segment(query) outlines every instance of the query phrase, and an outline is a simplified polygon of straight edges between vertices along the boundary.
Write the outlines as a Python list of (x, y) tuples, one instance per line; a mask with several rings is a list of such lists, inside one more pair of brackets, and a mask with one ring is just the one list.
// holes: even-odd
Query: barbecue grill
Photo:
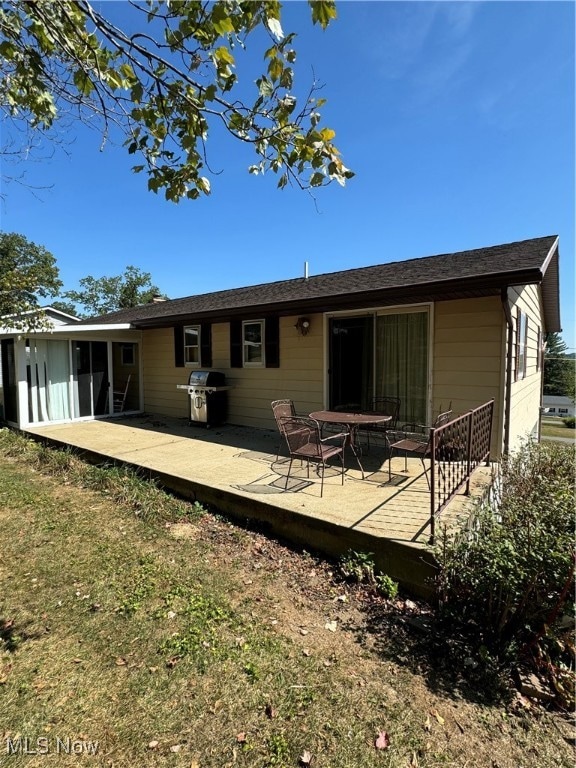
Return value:
[(205, 424), (207, 428), (213, 425), (220, 424), (226, 420), (227, 412), (227, 391), (231, 388), (226, 383), (224, 374), (219, 372), (194, 370), (190, 374), (188, 384), (177, 385), (177, 389), (183, 389), (188, 391), (190, 406), (190, 423)]

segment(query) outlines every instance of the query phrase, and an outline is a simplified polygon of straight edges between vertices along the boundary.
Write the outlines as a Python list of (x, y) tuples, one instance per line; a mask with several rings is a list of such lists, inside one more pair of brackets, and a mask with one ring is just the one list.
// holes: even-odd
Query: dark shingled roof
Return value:
[(551, 285), (545, 293), (548, 319), (546, 331), (559, 329), (557, 253), (557, 236), (549, 236), (461, 252), (413, 259), (318, 275), (214, 292), (143, 305), (90, 319), (89, 323), (130, 323), (137, 327), (159, 327), (190, 320), (224, 320), (245, 315), (288, 314), (362, 307), (377, 304), (386, 305), (422, 301), (498, 294), (505, 286), (543, 282), (551, 262), (556, 266), (550, 270)]

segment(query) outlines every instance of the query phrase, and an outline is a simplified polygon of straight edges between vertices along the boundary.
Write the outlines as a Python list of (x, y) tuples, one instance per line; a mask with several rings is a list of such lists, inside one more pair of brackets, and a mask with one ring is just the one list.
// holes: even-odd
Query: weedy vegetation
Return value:
[(529, 443), (504, 462), (495, 498), (478, 510), (472, 527), (456, 533), (444, 532), (434, 550), (440, 566), (438, 581), (441, 618), (464, 633), (484, 660), (503, 667), (525, 667), (547, 682), (558, 703), (569, 710), (574, 708), (574, 678), (576, 657), (573, 637), (574, 617), (574, 489), (575, 453), (573, 448), (550, 443), (541, 445)]

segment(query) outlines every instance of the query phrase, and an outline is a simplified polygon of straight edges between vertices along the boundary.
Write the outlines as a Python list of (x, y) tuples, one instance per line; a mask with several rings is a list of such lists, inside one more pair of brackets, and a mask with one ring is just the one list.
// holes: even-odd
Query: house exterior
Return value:
[[(46, 328), (50, 331), (57, 327), (79, 322), (79, 318), (52, 307), (46, 306), (38, 309), (27, 311), (18, 315), (8, 315), (0, 317), (0, 338), (9, 334), (17, 334), (22, 332), (16, 325), (14, 318), (17, 317), (19, 321), (25, 321), (28, 316), (34, 319), (41, 315)], [(2, 374), (2, 345), (0, 342), (0, 424), (4, 419), (4, 378)]]
[(565, 396), (543, 395), (543, 402), (544, 414), (548, 417), (557, 417), (562, 418), (576, 415), (576, 407), (574, 402), (569, 397)]
[[(221, 370), (230, 386), (228, 417), (229, 423), (273, 429), (270, 402), (279, 398), (292, 398), (300, 414), (343, 405), (368, 409), (374, 396), (391, 395), (401, 399), (400, 421), (429, 423), (435, 414), (450, 407), (457, 415), (494, 397), (493, 456), (515, 448), (525, 436), (538, 434), (542, 384), (542, 350), (546, 334), (559, 331), (558, 237), (548, 236), (519, 242), (258, 285), (148, 304), (98, 317), (73, 329), (56, 329), (52, 337), (69, 343), (68, 385), (70, 404), (67, 419), (90, 418), (112, 414), (102, 395), (104, 385), (119, 378), (122, 345), (132, 344), (140, 401), (131, 403), (134, 410), (185, 418), (188, 412), (188, 394), (176, 386), (187, 383), (191, 369)], [(10, 420), (22, 426), (32, 423), (25, 363), (35, 339), (43, 338), (37, 335), (14, 343), (20, 407)], [(91, 389), (91, 404), (81, 416), (77, 391), (82, 371)], [(86, 357), (84, 368), (78, 363), (81, 353)]]

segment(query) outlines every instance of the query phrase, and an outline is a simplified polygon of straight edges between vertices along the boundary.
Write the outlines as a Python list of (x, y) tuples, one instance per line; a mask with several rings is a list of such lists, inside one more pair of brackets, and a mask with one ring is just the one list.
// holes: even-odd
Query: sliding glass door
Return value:
[(29, 390), (29, 419), (32, 423), (67, 420), (71, 417), (69, 391), (70, 367), (69, 360), (69, 343), (65, 341), (41, 340), (32, 340), (27, 343), (27, 370)]
[(347, 407), (366, 410), (371, 408), (374, 397), (396, 397), (400, 399), (400, 423), (410, 422), (425, 423), (427, 419), (429, 372), (429, 317), (427, 308), (422, 310), (392, 311), (383, 310), (367, 315), (329, 318), (329, 408)]
[(392, 396), (400, 399), (400, 422), (426, 423), (427, 417), (428, 382), (428, 312), (410, 312), (409, 313), (383, 314), (376, 317), (376, 336), (375, 355), (376, 381), (375, 396)]
[(374, 326), (373, 315), (342, 318), (331, 318), (330, 323), (330, 388), (329, 399), (331, 408), (344, 408), (352, 410), (369, 409), (373, 398), (373, 340)]
[(104, 415), (109, 412), (108, 399), (109, 378), (108, 373), (108, 342), (86, 341), (74, 341), (73, 345), (74, 355), (74, 417), (84, 417)]

